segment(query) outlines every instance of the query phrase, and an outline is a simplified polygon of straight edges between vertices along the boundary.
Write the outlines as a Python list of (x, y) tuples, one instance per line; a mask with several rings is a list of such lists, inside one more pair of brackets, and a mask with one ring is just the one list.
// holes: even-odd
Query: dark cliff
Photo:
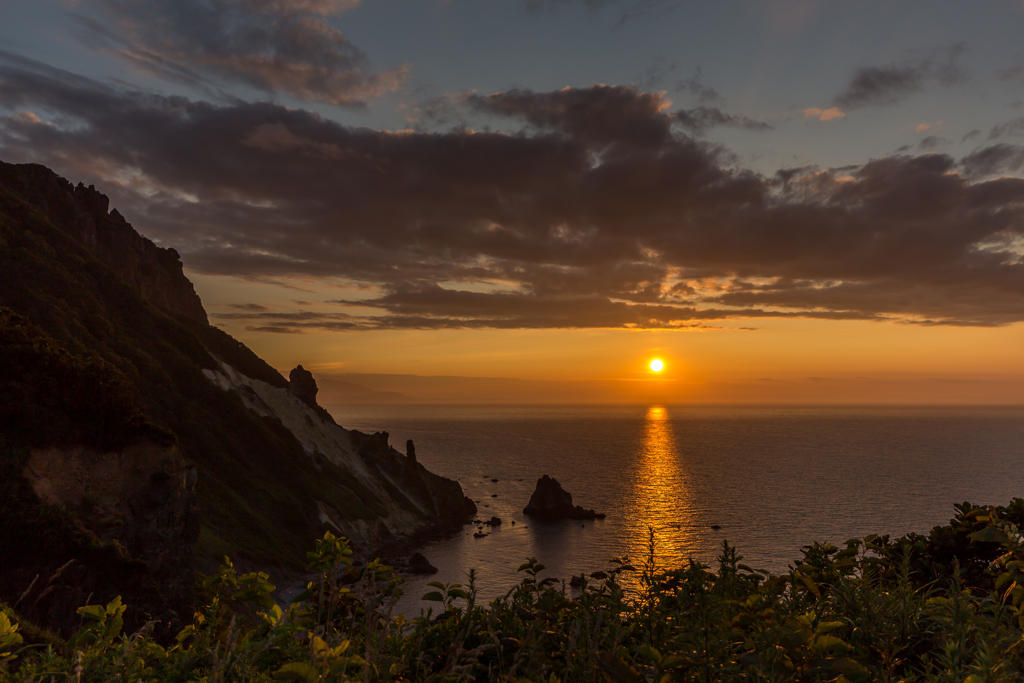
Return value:
[(179, 255), (174, 249), (159, 247), (136, 231), (116, 209), (108, 211), (109, 199), (92, 186), (86, 187), (80, 183), (76, 186), (43, 166), (32, 164), (15, 165), (0, 163), (0, 183), (18, 193), (44, 215), (53, 225), (60, 226), (64, 233), (88, 249), (102, 262), (149, 301), (196, 321), (208, 323), (207, 314), (192, 284), (184, 275)]
[(157, 248), (126, 224), (98, 192), (68, 182), (40, 166), (0, 165), (0, 316), (5, 336), (0, 335), (0, 468), (2, 475), (0, 599), (16, 600), (38, 574), (40, 590), (61, 566), (73, 559), (36, 608), (54, 612), (48, 622), (62, 628), (77, 602), (93, 594), (93, 603), (120, 587), (135, 596), (139, 619), (163, 618), (159, 611), (187, 600), (192, 552), (212, 562), (226, 554), (251, 565), (301, 567), (306, 553), (327, 528), (349, 530), (364, 547), (423, 526), (459, 524), (469, 511), (458, 484), (429, 473), (375, 437), (340, 428), (318, 406), (305, 404), (289, 390), (289, 381), (241, 343), (209, 323), (174, 251)]

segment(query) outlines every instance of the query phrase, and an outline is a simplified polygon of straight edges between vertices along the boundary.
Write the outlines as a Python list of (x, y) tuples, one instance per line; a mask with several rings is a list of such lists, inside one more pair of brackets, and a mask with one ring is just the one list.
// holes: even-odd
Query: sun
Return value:
[(664, 363), (659, 359), (655, 359), (650, 362), (649, 366), (652, 371), (657, 373), (662, 371), (664, 367)]

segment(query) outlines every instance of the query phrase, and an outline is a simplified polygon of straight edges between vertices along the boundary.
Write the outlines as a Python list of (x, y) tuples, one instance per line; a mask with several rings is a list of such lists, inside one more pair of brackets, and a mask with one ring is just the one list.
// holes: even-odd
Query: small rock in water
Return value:
[(511, 524), (514, 525), (516, 524), (516, 521), (514, 520), (512, 520)]
[(491, 497), (493, 498), (497, 498), (498, 496), (498, 494), (492, 494)]
[(721, 526), (717, 524), (713, 524), (710, 528), (714, 530), (719, 530), (722, 528)]
[(578, 519), (603, 519), (606, 515), (573, 504), (572, 495), (561, 487), (558, 481), (544, 474), (539, 480), (528, 504), (523, 510), (524, 514), (546, 519), (557, 519), (561, 518)]
[(577, 588), (581, 587), (583, 584), (584, 578), (582, 574), (580, 575), (573, 575), (571, 578), (569, 583), (570, 587)]
[(497, 478), (493, 478), (492, 477), (491, 482), (496, 483), (499, 481)]
[[(493, 516), (486, 524), (493, 526), (499, 526), (502, 524), (502, 520), (498, 516)], [(513, 524), (515, 523), (513, 520)]]
[(438, 569), (431, 564), (421, 553), (417, 552), (410, 557), (409, 564), (409, 571), (414, 574), (433, 574), (438, 572)]

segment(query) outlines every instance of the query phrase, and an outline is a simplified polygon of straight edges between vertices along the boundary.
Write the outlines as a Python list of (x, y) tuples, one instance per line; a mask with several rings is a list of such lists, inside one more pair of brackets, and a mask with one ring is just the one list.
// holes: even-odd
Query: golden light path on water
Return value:
[(697, 526), (693, 513), (693, 505), (686, 466), (680, 455), (670, 415), (665, 406), (655, 405), (648, 408), (643, 425), (642, 439), (636, 468), (632, 475), (632, 509), (627, 518), (631, 520), (628, 529), (629, 558), (636, 564), (647, 557), (651, 528), (654, 532), (655, 558), (659, 566), (663, 568), (682, 565), (695, 547)]

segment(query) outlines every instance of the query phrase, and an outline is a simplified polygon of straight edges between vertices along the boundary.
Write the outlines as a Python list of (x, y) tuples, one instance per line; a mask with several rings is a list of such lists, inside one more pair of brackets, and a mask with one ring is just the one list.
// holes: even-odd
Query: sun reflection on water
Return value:
[(655, 537), (655, 553), (658, 564), (662, 568), (681, 565), (694, 549), (696, 527), (685, 464), (681, 459), (671, 418), (667, 409), (659, 404), (648, 408), (643, 425), (639, 456), (633, 478), (632, 523), (629, 528), (629, 546), (630, 558), (634, 563), (642, 561), (647, 556), (648, 528), (653, 528)]

